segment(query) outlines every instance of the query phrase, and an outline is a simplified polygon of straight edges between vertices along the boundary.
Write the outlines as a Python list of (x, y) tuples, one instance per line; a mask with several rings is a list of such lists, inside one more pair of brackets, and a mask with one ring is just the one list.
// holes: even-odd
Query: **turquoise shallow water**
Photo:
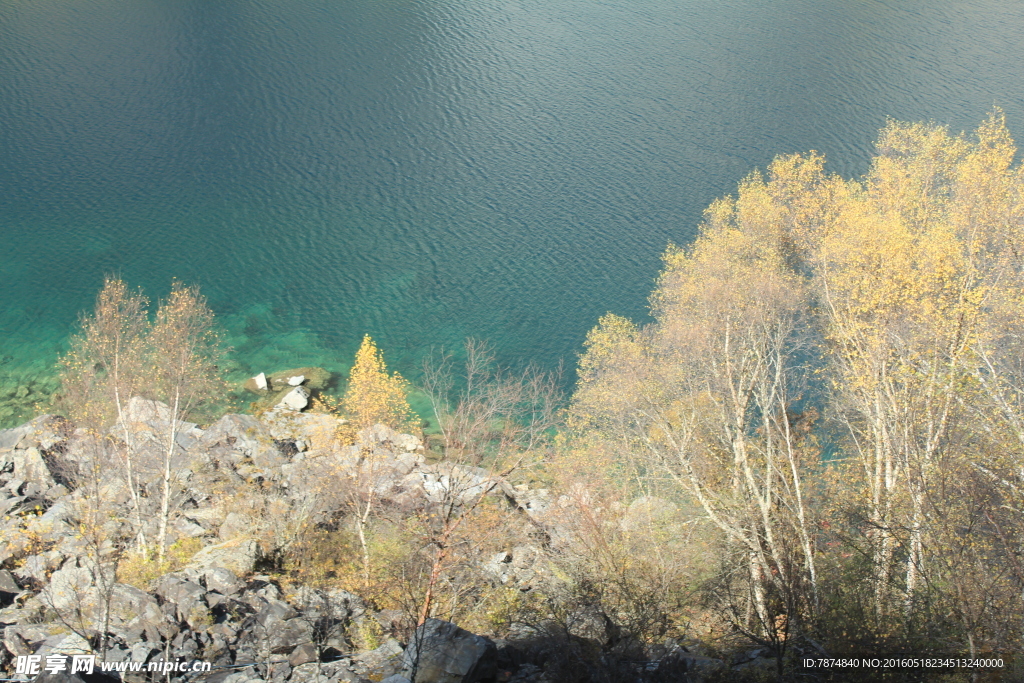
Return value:
[(957, 130), (974, 127), (994, 104), (1006, 109), (1012, 130), (1024, 131), (1024, 4), (1015, 1), (725, 0), (711, 4), (686, 0), (331, 1), (35, 0), (0, 3), (0, 395), (0, 425), (13, 423), (50, 389), (54, 361), (81, 311), (89, 307), (105, 273), (115, 272), (156, 299), (167, 292), (172, 276), (202, 286), (226, 330), (238, 376), (313, 363), (343, 371), (365, 332), (375, 336), (392, 366), (415, 378), (424, 353), (435, 345), (456, 346), (468, 335), (490, 339), (506, 363), (573, 364), (585, 332), (605, 310), (641, 317), (666, 243), (691, 239), (703, 207), (776, 154), (818, 149), (845, 175), (861, 173), (885, 117), (938, 120)]

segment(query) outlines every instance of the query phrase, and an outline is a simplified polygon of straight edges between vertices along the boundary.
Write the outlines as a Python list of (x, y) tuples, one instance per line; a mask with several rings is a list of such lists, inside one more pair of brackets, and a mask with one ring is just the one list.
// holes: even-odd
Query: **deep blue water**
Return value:
[(641, 318), (666, 243), (691, 240), (704, 207), (777, 154), (817, 149), (827, 154), (832, 169), (850, 176), (865, 171), (873, 140), (886, 119), (936, 120), (958, 131), (975, 127), (995, 104), (1005, 108), (1012, 131), (1024, 132), (1024, 4), (1016, 0), (723, 0), (711, 3), (686, 0), (318, 0), (12, 0), (0, 2), (0, 395), (0, 424), (12, 422), (52, 388), (52, 366), (80, 311), (89, 308), (105, 273), (117, 273), (155, 299), (166, 293), (173, 277), (201, 286), (228, 333), (237, 376), (312, 363), (343, 370), (365, 332), (375, 336), (391, 366), (415, 378), (422, 356), (433, 345), (457, 346), (467, 335), (491, 340), (504, 362), (572, 366), (586, 332), (606, 310)]

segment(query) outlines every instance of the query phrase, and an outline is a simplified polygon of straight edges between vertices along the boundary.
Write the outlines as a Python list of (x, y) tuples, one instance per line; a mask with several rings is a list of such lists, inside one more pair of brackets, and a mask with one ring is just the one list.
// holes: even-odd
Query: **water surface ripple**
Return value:
[(238, 374), (311, 363), (342, 369), (365, 332), (377, 338), (394, 366), (413, 376), (426, 349), (472, 336), (491, 339), (506, 362), (573, 363), (585, 332), (605, 310), (639, 317), (667, 242), (692, 240), (703, 207), (776, 154), (818, 149), (828, 155), (832, 169), (848, 175), (863, 173), (875, 134), (887, 118), (937, 120), (957, 130), (973, 128), (995, 104), (1006, 109), (1012, 130), (1024, 132), (1024, 51), (1020, 38), (1024, 5), (1016, 0), (720, 0), (590, 0), (470, 2), (466, 0), (238, 0), (232, 3), (173, 0), (36, 0), (0, 4), (0, 424), (47, 391), (49, 370), (79, 311), (89, 307), (105, 273), (115, 272), (156, 298), (166, 293), (172, 277), (200, 284), (227, 329)]

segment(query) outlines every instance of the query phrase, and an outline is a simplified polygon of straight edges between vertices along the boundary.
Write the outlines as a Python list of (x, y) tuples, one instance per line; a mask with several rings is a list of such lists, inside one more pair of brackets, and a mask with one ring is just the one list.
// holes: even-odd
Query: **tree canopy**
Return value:
[[(706, 210), (697, 240), (687, 248), (670, 247), (650, 305), (654, 323), (641, 327), (609, 313), (588, 336), (569, 422), (576, 440), (610, 444), (633, 459), (639, 480), (667, 476), (715, 522), (744, 568), (742, 586), (752, 608), (742, 626), (779, 644), (794, 632), (822, 629), (824, 587), (819, 567), (826, 561), (843, 581), (862, 584), (873, 633), (908, 633), (938, 607), (959, 618), (959, 636), (974, 652), (981, 642), (993, 644), (1020, 630), (1023, 577), (1015, 560), (1024, 525), (1017, 501), (1024, 487), (1019, 464), (1024, 445), (1024, 300), (1024, 174), (1001, 112), (995, 111), (970, 137), (933, 124), (891, 122), (881, 131), (869, 172), (852, 181), (825, 172), (823, 156), (813, 153), (776, 158), (765, 174), (754, 173), (741, 182), (735, 195), (718, 200)], [(868, 562), (847, 567), (825, 551), (832, 541), (855, 549)], [(1003, 614), (980, 618), (981, 604), (1005, 606)], [(978, 589), (970, 594), (953, 588), (967, 581)], [(956, 531), (972, 528), (970, 541)]]
[(397, 373), (388, 374), (383, 356), (369, 335), (365, 335), (355, 358), (343, 404), (345, 410), (360, 428), (372, 426), (379, 423), (399, 430), (409, 428), (413, 422), (414, 416), (406, 398), (408, 383)]

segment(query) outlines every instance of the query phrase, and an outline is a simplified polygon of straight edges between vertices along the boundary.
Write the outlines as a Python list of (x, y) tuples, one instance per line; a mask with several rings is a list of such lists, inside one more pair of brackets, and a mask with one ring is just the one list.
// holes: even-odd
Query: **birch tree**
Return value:
[(113, 466), (123, 472), (132, 505), (136, 545), (141, 552), (147, 549), (137, 447), (127, 416), (128, 399), (145, 389), (147, 373), (144, 360), (149, 323), (146, 313), (148, 302), (141, 292), (130, 290), (122, 280), (108, 276), (97, 298), (93, 312), (82, 317), (79, 332), (71, 338), (68, 351), (60, 360), (61, 408), (83, 432), (87, 444), (88, 461), (81, 466), (94, 475)]
[[(982, 395), (999, 410), (1003, 369), (997, 369), (992, 342), (1020, 332), (1020, 173), (1010, 168), (1014, 151), (1001, 116), (997, 112), (979, 128), (973, 140), (935, 125), (890, 123), (882, 132), (873, 166), (864, 180), (849, 192), (819, 234), (815, 250), (816, 291), (822, 306), (836, 410), (848, 429), (850, 449), (862, 465), (867, 494), (875, 576), (875, 612), (880, 618), (890, 604), (890, 589), (896, 586), (902, 595), (904, 612), (909, 614), (928, 567), (927, 518), (936, 509), (929, 499), (944, 471), (958, 469), (963, 458), (978, 458), (969, 415), (979, 409)], [(897, 579), (893, 561), (899, 548), (903, 566)]]
[(817, 457), (795, 424), (794, 410), (799, 404), (807, 370), (799, 355), (808, 351), (801, 338), (808, 297), (805, 278), (794, 269), (792, 248), (783, 229), (788, 216), (780, 199), (791, 185), (820, 172), (820, 160), (813, 158), (796, 163), (786, 159), (773, 167), (768, 182), (754, 175), (742, 184), (739, 198), (719, 201), (708, 210), (699, 239), (688, 251), (670, 247), (651, 305), (655, 323), (643, 329), (632, 328), (620, 319), (607, 316), (588, 338), (588, 350), (581, 360), (581, 379), (572, 410), (575, 429), (584, 431), (598, 425), (631, 449), (641, 448), (647, 455), (646, 473), (666, 472), (685, 495), (692, 496), (745, 560), (752, 620), (740, 620), (753, 634), (782, 646), (790, 629), (812, 613), (817, 593), (817, 578), (805, 479), (807, 466)]
[[(344, 410), (358, 428), (366, 429), (378, 424), (397, 430), (412, 429), (414, 421), (413, 412), (406, 397), (409, 383), (397, 372), (389, 374), (382, 354), (369, 335), (365, 335), (357, 354), (350, 374), (348, 387), (342, 402)], [(352, 473), (357, 480), (353, 501), (354, 519), (362, 553), (364, 589), (369, 589), (371, 562), (367, 531), (381, 477), (379, 457), (372, 449), (365, 449), (360, 458), (357, 471)]]
[(369, 335), (365, 335), (356, 356), (343, 402), (344, 410), (359, 428), (371, 427), (376, 424), (382, 424), (396, 430), (411, 429), (415, 420), (406, 397), (409, 383), (398, 373), (388, 373), (381, 353)]
[(920, 621), (941, 630), (933, 615), (940, 603), (958, 617), (970, 650), (1011, 627), (983, 607), (988, 601), (1020, 615), (1024, 574), (1018, 557), (1024, 536), (1024, 473), (1019, 464), (1024, 451), (1024, 295), (1024, 177), (1001, 113), (997, 111), (972, 135), (954, 135), (939, 125), (890, 122), (880, 135), (870, 170), (861, 180), (845, 180), (825, 173), (817, 153), (778, 158), (767, 172), (741, 181), (737, 194), (712, 204), (692, 248), (670, 250), (651, 305), (655, 322), (642, 328), (610, 315), (588, 337), (570, 423), (579, 437), (617, 442), (640, 479), (658, 463), (747, 557), (750, 603), (766, 634), (772, 630), (772, 595), (808, 593), (810, 601), (785, 602), (788, 617), (816, 614), (822, 583), (817, 567), (824, 544), (811, 482), (817, 450), (808, 428), (806, 396), (814, 394), (837, 430), (828, 467), (844, 484), (832, 506), (842, 510), (840, 535), (866, 554), (876, 634), (893, 626), (907, 638)]
[(172, 499), (178, 492), (177, 474), (181, 471), (178, 437), (186, 420), (219, 396), (223, 388), (217, 368), (221, 353), (214, 329), (213, 314), (197, 289), (174, 281), (169, 297), (159, 306), (153, 326), (147, 337), (147, 361), (152, 373), (151, 389), (170, 406), (170, 415), (162, 449), (160, 506), (157, 545), (158, 560), (163, 562), (167, 547), (167, 533), (172, 511)]

